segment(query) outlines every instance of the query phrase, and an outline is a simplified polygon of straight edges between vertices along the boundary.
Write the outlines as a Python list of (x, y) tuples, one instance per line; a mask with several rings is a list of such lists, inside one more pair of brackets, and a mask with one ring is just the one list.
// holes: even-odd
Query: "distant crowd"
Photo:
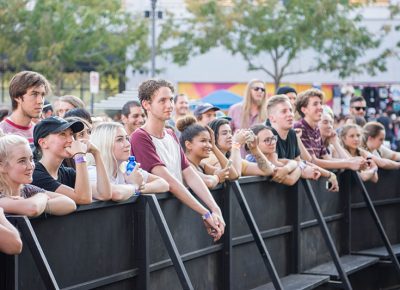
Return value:
[[(384, 144), (385, 136), (389, 130), (383, 122), (365, 121), (366, 101), (361, 97), (353, 97), (350, 102), (350, 114), (338, 122), (329, 106), (324, 104), (325, 94), (316, 88), (297, 93), (292, 87), (279, 87), (275, 95), (268, 97), (264, 81), (254, 79), (248, 83), (242, 102), (232, 106), (226, 115), (213, 104), (201, 103), (191, 113), (187, 94), (176, 94), (173, 85), (165, 80), (147, 80), (140, 84), (137, 99), (127, 102), (121, 109), (121, 120), (117, 122), (107, 118), (91, 116), (82, 100), (74, 96), (62, 96), (52, 104), (45, 100), (51, 93), (51, 86), (45, 77), (37, 72), (24, 71), (15, 75), (10, 82), (9, 93), (11, 100), (10, 114), (5, 114), (0, 126), (0, 251), (9, 254), (20, 253), (22, 245), (18, 232), (7, 220), (4, 214), (35, 216), (43, 214), (64, 215), (75, 211), (77, 205), (90, 204), (94, 200), (120, 202), (141, 194), (169, 192), (201, 216), (207, 232), (216, 242), (224, 234), (225, 225), (221, 210), (209, 191), (228, 180), (234, 180), (242, 176), (270, 176), (271, 181), (291, 186), (301, 178), (317, 180), (323, 176), (327, 181), (327, 189), (334, 192), (339, 190), (336, 172), (345, 169), (357, 171), (364, 181), (378, 182), (378, 169), (400, 169), (400, 154)], [(127, 162), (130, 156), (135, 156), (136, 164), (132, 172), (127, 171)], [(193, 197), (191, 190), (198, 198)]]

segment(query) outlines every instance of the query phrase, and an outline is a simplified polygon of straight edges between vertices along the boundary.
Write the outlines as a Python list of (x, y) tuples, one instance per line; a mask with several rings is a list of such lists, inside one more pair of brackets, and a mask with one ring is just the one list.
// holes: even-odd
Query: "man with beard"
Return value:
[[(173, 95), (174, 89), (171, 83), (164, 80), (148, 80), (139, 85), (139, 100), (146, 113), (147, 117), (145, 124), (131, 135), (131, 152), (144, 170), (161, 177), (166, 180), (170, 187), (169, 191), (185, 204), (201, 215), (209, 235), (213, 237), (215, 242), (223, 235), (225, 225), (222, 216), (221, 211), (207, 187), (200, 177), (190, 165), (173, 131), (165, 127), (166, 121), (171, 118), (173, 107)], [(192, 190), (204, 203), (210, 210), (197, 201), (185, 186), (184, 181)]]
[[(301, 130), (301, 140), (311, 157), (311, 161), (315, 164), (326, 169), (344, 169), (359, 170), (363, 168), (367, 165), (366, 160), (362, 157), (354, 157), (346, 159), (334, 159), (328, 154), (324, 145), (323, 144), (321, 135), (317, 124), (321, 121), (323, 111), (322, 104), (324, 96), (323, 92), (317, 89), (309, 89), (299, 94), (296, 101), (296, 109), (302, 118), (294, 124), (294, 128)], [(302, 158), (307, 159), (303, 155)]]
[(14, 134), (22, 136), (28, 139), (29, 143), (33, 144), (33, 130), (34, 124), (32, 120), (40, 117), (42, 112), (45, 96), (50, 93), (50, 84), (44, 76), (36, 72), (30, 71), (23, 71), (16, 74), (12, 79), (9, 85), (9, 93), (12, 104), (12, 114), (0, 123), (0, 129), (2, 129), (5, 134)]
[(124, 104), (121, 111), (121, 120), (128, 135), (129, 136), (138, 128), (142, 126), (144, 124), (145, 120), (145, 115), (141, 106), (139, 102), (135, 100), (131, 100)]

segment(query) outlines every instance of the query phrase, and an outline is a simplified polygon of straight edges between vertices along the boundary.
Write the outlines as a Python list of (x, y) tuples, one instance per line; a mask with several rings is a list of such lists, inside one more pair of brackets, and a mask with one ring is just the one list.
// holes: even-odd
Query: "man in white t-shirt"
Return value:
[[(165, 122), (170, 119), (173, 109), (173, 97), (174, 89), (171, 83), (164, 80), (149, 80), (142, 83), (139, 87), (139, 100), (147, 115), (147, 119), (143, 127), (136, 130), (131, 136), (131, 147), (132, 153), (140, 163), (142, 168), (149, 172), (165, 179), (170, 186), (170, 192), (184, 203), (202, 216), (209, 234), (217, 241), (222, 235), (225, 226), (220, 209), (207, 187), (200, 177), (189, 164), (177, 139), (173, 131), (165, 128)], [(188, 185), (199, 198), (203, 201), (210, 211), (194, 198), (187, 188), (183, 184), (183, 180)]]

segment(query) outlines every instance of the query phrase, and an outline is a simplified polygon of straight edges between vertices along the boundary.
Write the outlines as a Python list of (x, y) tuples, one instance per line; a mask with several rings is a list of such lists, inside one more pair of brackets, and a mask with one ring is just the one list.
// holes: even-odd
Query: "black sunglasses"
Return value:
[(251, 88), (255, 91), (258, 91), (265, 92), (265, 88), (259, 87), (253, 87)]
[(358, 106), (353, 106), (355, 107), (351, 107), (353, 108), (357, 111), (363, 110), (364, 112), (366, 109), (366, 107)]

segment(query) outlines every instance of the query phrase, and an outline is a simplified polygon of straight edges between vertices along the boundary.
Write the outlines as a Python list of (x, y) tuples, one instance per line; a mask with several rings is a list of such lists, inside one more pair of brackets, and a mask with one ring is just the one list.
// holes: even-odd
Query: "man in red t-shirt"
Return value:
[[(139, 100), (147, 115), (147, 119), (144, 125), (135, 131), (131, 136), (132, 153), (140, 163), (143, 169), (165, 179), (170, 186), (170, 192), (192, 209), (202, 215), (208, 232), (216, 241), (223, 235), (225, 225), (222, 216), (221, 211), (204, 182), (189, 164), (177, 139), (173, 131), (165, 128), (165, 122), (170, 119), (173, 109), (173, 97), (174, 89), (171, 83), (163, 80), (149, 80), (142, 83), (139, 87)], [(193, 196), (182, 182), (185, 182), (210, 210), (210, 211), (198, 201)]]
[(50, 93), (50, 84), (44, 76), (36, 72), (28, 71), (23, 71), (16, 74), (12, 79), (9, 85), (9, 93), (12, 104), (12, 114), (0, 123), (0, 129), (7, 134), (14, 134), (22, 136), (28, 139), (29, 143), (33, 144), (33, 128), (34, 124), (31, 119), (40, 118), (44, 103), (44, 97)]

